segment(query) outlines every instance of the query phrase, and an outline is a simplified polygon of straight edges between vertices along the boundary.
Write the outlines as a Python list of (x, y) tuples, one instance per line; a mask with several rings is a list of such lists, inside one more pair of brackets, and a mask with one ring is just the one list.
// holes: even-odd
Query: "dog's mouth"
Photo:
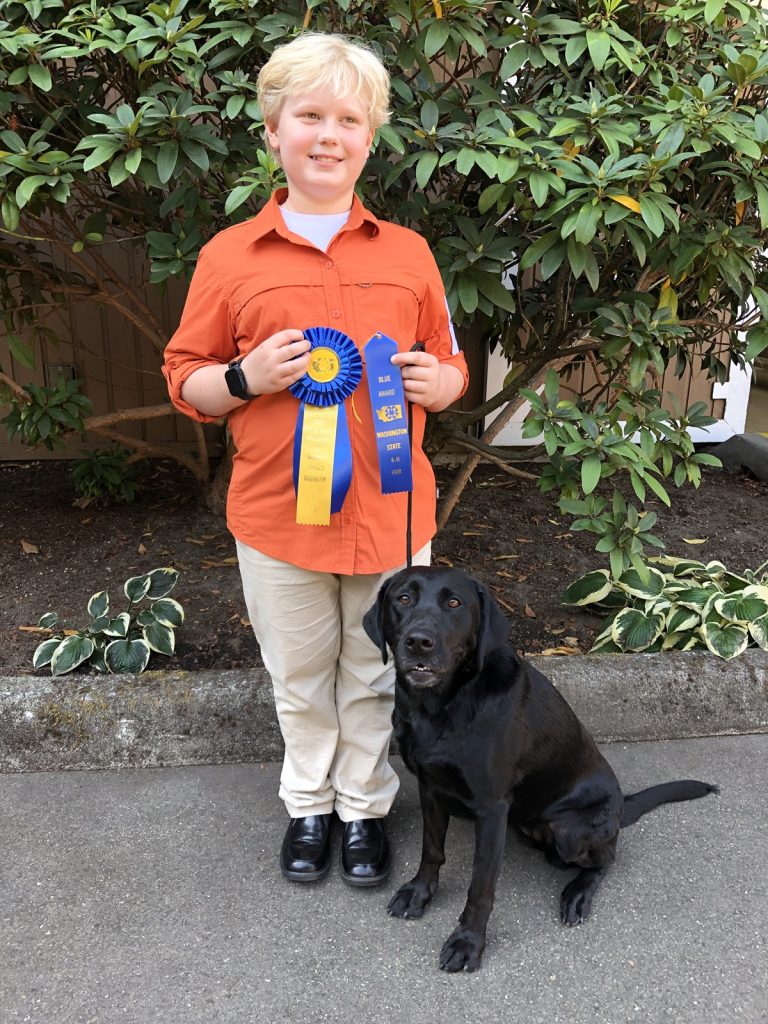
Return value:
[(403, 670), (402, 675), (409, 685), (415, 688), (422, 688), (433, 687), (439, 684), (443, 678), (442, 673), (437, 672), (432, 668), (421, 663), (418, 663)]

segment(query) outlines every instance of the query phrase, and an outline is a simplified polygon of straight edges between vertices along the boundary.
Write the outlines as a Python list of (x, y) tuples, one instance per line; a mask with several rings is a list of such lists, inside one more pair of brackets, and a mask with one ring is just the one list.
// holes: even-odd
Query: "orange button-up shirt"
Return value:
[[(286, 192), (277, 192), (256, 217), (218, 233), (201, 251), (179, 327), (166, 349), (164, 371), (175, 408), (200, 421), (212, 420), (181, 399), (182, 384), (196, 370), (208, 364), (231, 362), (280, 330), (326, 326), (345, 332), (361, 350), (375, 332), (386, 334), (405, 352), (418, 340), (442, 362), (458, 367), (468, 382), (464, 356), (453, 353), (443, 284), (426, 241), (413, 231), (375, 218), (355, 197), (349, 219), (324, 252), (288, 230), (278, 206)], [(383, 495), (365, 367), (362, 382), (345, 404), (352, 451), (352, 481), (341, 511), (331, 515), (329, 526), (297, 525), (293, 474), (293, 445), (299, 402), (288, 390), (260, 396), (233, 410), (227, 417), (236, 452), (227, 502), (227, 526), (238, 540), (270, 556), (308, 569), (342, 574), (377, 573), (406, 562), (406, 493)], [(413, 405), (413, 480), (412, 543), (415, 552), (434, 536), (436, 493), (433, 471), (421, 447), (425, 424), (425, 410)]]

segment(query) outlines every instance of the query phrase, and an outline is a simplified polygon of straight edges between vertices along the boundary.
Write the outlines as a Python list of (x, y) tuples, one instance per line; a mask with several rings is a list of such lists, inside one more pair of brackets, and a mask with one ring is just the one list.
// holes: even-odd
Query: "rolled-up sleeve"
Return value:
[(193, 275), (179, 326), (165, 349), (162, 371), (167, 381), (170, 399), (177, 410), (200, 422), (214, 422), (221, 418), (204, 415), (182, 399), (181, 392), (184, 382), (198, 369), (207, 365), (228, 363), (238, 355), (233, 326), (230, 301), (223, 282), (215, 270), (212, 259), (203, 248)]

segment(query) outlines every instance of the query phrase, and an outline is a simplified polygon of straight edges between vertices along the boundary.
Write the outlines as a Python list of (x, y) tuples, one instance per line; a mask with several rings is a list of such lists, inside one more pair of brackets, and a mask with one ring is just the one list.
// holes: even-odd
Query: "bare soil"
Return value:
[[(173, 595), (184, 607), (187, 619), (177, 635), (176, 654), (170, 659), (154, 654), (149, 667), (174, 669), (243, 668), (259, 662), (258, 647), (245, 616), (233, 541), (222, 519), (206, 509), (190, 476), (171, 463), (146, 464), (137, 501), (129, 506), (112, 505), (101, 499), (81, 508), (71, 485), (67, 462), (0, 463), (0, 674), (33, 674), (31, 656), (43, 636), (34, 629), (42, 613), (55, 610), (64, 624), (75, 629), (87, 623), (86, 603), (93, 592), (108, 590), (114, 615), (127, 605), (121, 589), (126, 579), (160, 566), (174, 566), (182, 574)], [(596, 616), (561, 604), (564, 589), (575, 577), (607, 563), (594, 549), (595, 536), (570, 530), (570, 518), (561, 516), (551, 495), (542, 494), (534, 483), (491, 468), (479, 467), (450, 521), (433, 543), (433, 560), (469, 571), (487, 583), (511, 620), (513, 641), (522, 653), (587, 652), (600, 626)], [(660, 517), (655, 532), (665, 543), (667, 553), (720, 560), (735, 571), (754, 568), (768, 557), (766, 530), (768, 485), (746, 476), (709, 471), (698, 490), (688, 487), (673, 491), (670, 510), (656, 500), (646, 505)], [(445, 488), (452, 471), (444, 468), (437, 473)], [(520, 466), (536, 473), (541, 467)]]

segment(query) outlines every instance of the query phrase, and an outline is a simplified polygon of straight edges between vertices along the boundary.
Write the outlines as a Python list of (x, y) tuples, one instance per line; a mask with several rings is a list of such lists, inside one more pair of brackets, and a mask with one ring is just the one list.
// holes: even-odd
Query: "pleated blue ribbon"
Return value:
[[(300, 474), (302, 447), (304, 440), (304, 412), (307, 405), (323, 408), (338, 406), (332, 457), (332, 480), (330, 498), (330, 513), (340, 512), (351, 482), (352, 472), (352, 456), (348, 425), (343, 402), (354, 392), (362, 377), (362, 359), (354, 342), (342, 332), (328, 327), (313, 327), (303, 331), (304, 337), (311, 342), (309, 367), (307, 373), (288, 389), (300, 402), (294, 440), (293, 467), (294, 484), (300, 509), (306, 508), (300, 492)], [(327, 515), (298, 521), (327, 522)]]

